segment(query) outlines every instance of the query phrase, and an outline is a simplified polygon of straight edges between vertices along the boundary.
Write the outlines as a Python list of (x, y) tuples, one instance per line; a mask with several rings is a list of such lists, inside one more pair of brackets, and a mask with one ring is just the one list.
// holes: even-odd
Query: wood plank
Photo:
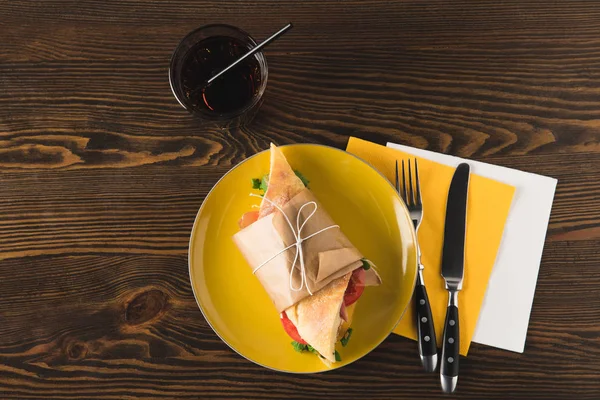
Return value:
[(104, 163), (122, 166), (174, 161), (206, 164), (239, 157), (240, 153), (265, 147), (269, 139), (279, 142), (308, 141), (340, 146), (352, 135), (379, 141), (398, 140), (411, 145), (468, 157), (481, 157), (500, 154), (553, 154), (559, 152), (597, 152), (600, 148), (598, 99), (600, 95), (599, 80), (588, 71), (598, 70), (600, 59), (597, 54), (580, 61), (580, 55), (546, 49), (557, 57), (574, 61), (539, 60), (537, 55), (514, 54), (508, 47), (496, 55), (475, 49), (416, 50), (404, 49), (390, 55), (384, 52), (364, 52), (359, 60), (349, 51), (329, 52), (325, 55), (274, 55), (269, 58), (271, 72), (264, 105), (253, 125), (232, 132), (206, 128), (199, 136), (200, 124), (178, 105), (170, 91), (166, 76), (168, 50), (163, 58), (145, 61), (62, 61), (5, 63), (0, 68), (3, 77), (0, 95), (2, 166), (10, 168), (84, 168)]
[[(295, 376), (272, 372), (253, 365), (226, 347), (205, 323), (196, 305), (187, 280), (187, 261), (185, 255), (82, 255), (78, 256), (43, 256), (9, 260), (0, 264), (0, 276), (5, 277), (0, 283), (2, 317), (0, 351), (0, 385), (4, 390), (3, 398), (72, 398), (76, 396), (93, 398), (162, 397), (192, 398), (202, 393), (209, 397), (308, 398), (324, 391), (333, 398), (360, 397), (410, 398), (426, 391), (428, 398), (445, 398), (437, 389), (437, 375), (423, 374), (415, 357), (416, 343), (393, 335), (367, 357), (341, 370), (318, 375)], [(462, 361), (461, 389), (457, 398), (476, 399), (485, 391), (487, 398), (508, 398), (521, 399), (564, 398), (572, 395), (591, 400), (598, 392), (597, 382), (600, 377), (600, 329), (595, 322), (600, 318), (599, 276), (589, 276), (582, 281), (581, 276), (599, 263), (598, 241), (552, 242), (547, 248), (534, 305), (526, 352), (521, 355), (474, 344), (469, 357)]]
[[(120, 169), (105, 165), (105, 168), (70, 170), (21, 170), (0, 174), (0, 192), (4, 193), (0, 201), (0, 257), (7, 258), (49, 254), (124, 253), (153, 254), (186, 254), (189, 236), (195, 216), (206, 194), (229, 167), (159, 165)], [(600, 153), (577, 153), (576, 154), (540, 155), (482, 158), (506, 166), (557, 177), (559, 181), (549, 229), (549, 240), (581, 240), (600, 239), (600, 216), (597, 200), (600, 196), (600, 189), (593, 183), (600, 172)]]

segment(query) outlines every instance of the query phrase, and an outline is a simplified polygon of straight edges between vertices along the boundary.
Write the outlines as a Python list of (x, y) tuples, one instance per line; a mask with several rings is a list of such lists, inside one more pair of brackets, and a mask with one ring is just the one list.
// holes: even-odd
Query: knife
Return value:
[(466, 229), (466, 212), (470, 171), (469, 164), (461, 163), (456, 169), (450, 185), (447, 202), (442, 260), (442, 276), (445, 281), (449, 296), (447, 311), (444, 327), (440, 373), (441, 385), (443, 392), (452, 393), (456, 389), (459, 370), (459, 353), (460, 345), (459, 334), (458, 293), (462, 288), (464, 269), (465, 233)]

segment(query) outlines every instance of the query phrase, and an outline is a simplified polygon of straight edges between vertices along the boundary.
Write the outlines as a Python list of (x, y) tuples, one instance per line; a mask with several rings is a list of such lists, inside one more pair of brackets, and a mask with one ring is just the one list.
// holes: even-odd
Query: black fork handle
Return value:
[(417, 326), (419, 354), (424, 368), (427, 372), (433, 372), (436, 370), (438, 361), (437, 346), (435, 330), (430, 304), (425, 286), (423, 281), (421, 272), (419, 270), (419, 275), (415, 289), (415, 296), (416, 322)]

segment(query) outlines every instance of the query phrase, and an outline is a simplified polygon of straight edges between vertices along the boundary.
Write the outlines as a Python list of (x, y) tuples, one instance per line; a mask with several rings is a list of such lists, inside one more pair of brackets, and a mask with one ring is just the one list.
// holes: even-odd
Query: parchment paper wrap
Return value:
[[(307, 284), (313, 294), (335, 279), (361, 266), (363, 256), (352, 244), (339, 228), (332, 228), (304, 241), (302, 245), (307, 280)], [(283, 249), (296, 242), (294, 235), (282, 214), (278, 211), (256, 221), (233, 236), (234, 241), (253, 270)], [(296, 250), (292, 247), (260, 268), (255, 274), (280, 312), (284, 310), (310, 295), (306, 287), (299, 291), (293, 291), (290, 287), (290, 273)], [(308, 220), (300, 235), (304, 238), (322, 229), (336, 224), (308, 188), (304, 190), (287, 202), (282, 209), (296, 230), (296, 220), (300, 207), (311, 201), (316, 201), (318, 208), (314, 215)], [(293, 287), (298, 288), (301, 284), (300, 264), (297, 260), (292, 279)], [(301, 212), (300, 223), (304, 222), (315, 207), (307, 206)]]

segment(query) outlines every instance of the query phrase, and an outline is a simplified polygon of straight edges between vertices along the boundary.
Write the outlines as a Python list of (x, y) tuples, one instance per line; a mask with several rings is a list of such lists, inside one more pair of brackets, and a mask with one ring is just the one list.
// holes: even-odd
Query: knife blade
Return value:
[(449, 296), (447, 312), (444, 327), (440, 373), (441, 388), (444, 392), (451, 393), (455, 391), (458, 382), (460, 341), (459, 334), (458, 293), (462, 288), (464, 272), (465, 242), (468, 190), (470, 174), (470, 166), (462, 162), (456, 169), (449, 188), (444, 231), (444, 237), (441, 274), (445, 281)]

